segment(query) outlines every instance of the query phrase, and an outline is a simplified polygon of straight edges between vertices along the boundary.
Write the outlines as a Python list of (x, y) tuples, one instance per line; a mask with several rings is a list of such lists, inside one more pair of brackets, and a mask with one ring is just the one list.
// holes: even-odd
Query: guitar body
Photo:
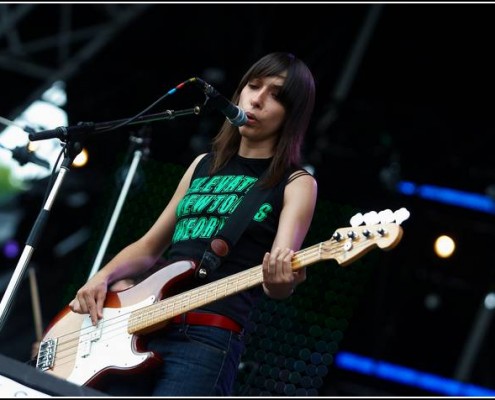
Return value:
[[(73, 313), (68, 306), (58, 313), (46, 330), (40, 346), (37, 367), (78, 385), (96, 386), (99, 380), (108, 373), (139, 373), (148, 368), (153, 367), (161, 363), (159, 356), (153, 352), (145, 351), (142, 336), (127, 332), (128, 322), (132, 312), (155, 303), (165, 296), (174, 283), (192, 275), (196, 269), (194, 263), (189, 261), (180, 261), (167, 265), (134, 286), (118, 292), (109, 291), (103, 308), (103, 317), (96, 326), (93, 326), (88, 314)], [(165, 321), (155, 329), (166, 325)]]

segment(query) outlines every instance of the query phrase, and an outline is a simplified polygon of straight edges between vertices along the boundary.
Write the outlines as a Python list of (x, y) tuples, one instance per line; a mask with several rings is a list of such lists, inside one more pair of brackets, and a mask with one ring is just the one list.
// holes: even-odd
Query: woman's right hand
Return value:
[(104, 278), (96, 275), (79, 289), (74, 299), (69, 304), (70, 309), (74, 312), (82, 314), (89, 313), (93, 325), (96, 325), (103, 316), (103, 306), (106, 298), (108, 287), (108, 281)]

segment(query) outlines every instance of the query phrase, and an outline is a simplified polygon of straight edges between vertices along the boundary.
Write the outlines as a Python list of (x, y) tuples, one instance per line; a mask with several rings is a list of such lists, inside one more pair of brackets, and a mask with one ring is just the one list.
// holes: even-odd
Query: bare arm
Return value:
[(123, 249), (78, 290), (76, 295), (69, 305), (72, 311), (79, 313), (89, 313), (94, 325), (103, 315), (103, 306), (109, 285), (120, 279), (141, 274), (152, 267), (170, 244), (176, 221), (176, 207), (185, 194), (190, 184), (192, 174), (197, 164), (204, 154), (197, 157), (188, 168), (181, 179), (170, 201), (150, 229), (140, 238)]
[(311, 175), (304, 175), (295, 179), (286, 186), (284, 194), (284, 202), (275, 239), (271, 251), (266, 253), (263, 262), (263, 288), (268, 297), (280, 299), (290, 296), (295, 286), (307, 279), (305, 267), (293, 272), (290, 262), (295, 252), (299, 250), (309, 229), (313, 217), (317, 195), (317, 182)]

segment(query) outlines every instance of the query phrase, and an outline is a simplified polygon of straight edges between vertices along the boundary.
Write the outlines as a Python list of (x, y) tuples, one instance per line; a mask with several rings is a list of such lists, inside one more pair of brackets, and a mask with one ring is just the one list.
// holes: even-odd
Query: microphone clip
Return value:
[(205, 102), (205, 105), (208, 100), (210, 100), (221, 97), (221, 95), (212, 85), (197, 77), (196, 76), (195, 81), (206, 96), (207, 98)]

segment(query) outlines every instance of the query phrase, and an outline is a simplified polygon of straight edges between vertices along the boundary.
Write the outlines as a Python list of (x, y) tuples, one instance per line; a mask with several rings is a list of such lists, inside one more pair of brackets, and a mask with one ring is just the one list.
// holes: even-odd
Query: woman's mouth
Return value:
[(256, 116), (255, 118), (254, 114), (247, 112), (246, 115), (248, 119), (248, 123), (252, 124), (253, 123), (257, 121)]

